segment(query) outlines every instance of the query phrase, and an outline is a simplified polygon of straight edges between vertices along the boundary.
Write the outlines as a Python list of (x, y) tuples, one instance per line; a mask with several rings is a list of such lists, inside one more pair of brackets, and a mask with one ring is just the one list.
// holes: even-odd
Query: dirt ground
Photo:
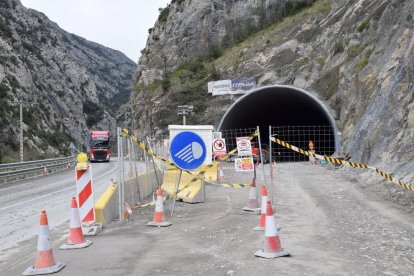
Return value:
[[(165, 207), (167, 218), (173, 225), (167, 228), (151, 228), (144, 225), (152, 219), (153, 208), (137, 210), (130, 221), (122, 224), (112, 222), (99, 236), (88, 238), (95, 243), (85, 250), (63, 251), (56, 249), (67, 238), (61, 234), (66, 230), (52, 232), (55, 260), (67, 263), (67, 267), (61, 271), (60, 275), (264, 275), (414, 275), (414, 217), (413, 213), (389, 202), (383, 202), (367, 194), (346, 176), (340, 172), (329, 167), (311, 166), (306, 163), (277, 165), (273, 191), (268, 196), (273, 199), (277, 225), (281, 228), (279, 235), (283, 247), (292, 253), (290, 257), (264, 259), (253, 256), (256, 251), (263, 248), (264, 232), (252, 231), (259, 221), (259, 216), (240, 211), (247, 201), (248, 189), (225, 188), (220, 186), (206, 186), (206, 199), (204, 203), (192, 204), (177, 202), (173, 218), (169, 218), (172, 204), (168, 202)], [(35, 239), (18, 247), (5, 261), (0, 263), (0, 275), (18, 275), (28, 266), (33, 264), (36, 245)], [(229, 163), (223, 171), (228, 182), (251, 183), (251, 174), (236, 174)], [(259, 171), (257, 183), (262, 184)], [(270, 177), (265, 180), (270, 186)]]

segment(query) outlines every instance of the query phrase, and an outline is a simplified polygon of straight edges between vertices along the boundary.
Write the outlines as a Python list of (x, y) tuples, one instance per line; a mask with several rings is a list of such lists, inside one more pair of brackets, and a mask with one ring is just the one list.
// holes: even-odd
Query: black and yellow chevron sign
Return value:
[(307, 151), (292, 145), (284, 141), (277, 138), (271, 137), (271, 141), (272, 141), (289, 149), (308, 156), (333, 163), (347, 165), (356, 168), (370, 169), (374, 171), (386, 179), (404, 188), (414, 192), (414, 186), (408, 184), (396, 179), (391, 175), (371, 166), (364, 164), (337, 159), (313, 153)]
[[(182, 170), (185, 172), (193, 176), (194, 178), (189, 182), (194, 182), (197, 180), (201, 180), (208, 184), (215, 185), (219, 185), (224, 187), (243, 188), (247, 188), (251, 187), (251, 184), (220, 184), (212, 182), (210, 182), (204, 179), (204, 175), (207, 171), (205, 169), (213, 167), (217, 162), (212, 164), (202, 166), (201, 170), (197, 173), (191, 172), (192, 171)], [(138, 144), (138, 146), (149, 154), (162, 161), (166, 164), (172, 167), (177, 168), (178, 168), (173, 162), (155, 154), (151, 149), (147, 149), (144, 143), (138, 140), (138, 138), (132, 134), (129, 130), (124, 128), (123, 130), (122, 128), (122, 135), (125, 136), (130, 136), (133, 141)], [(257, 130), (253, 135), (249, 137), (250, 140), (254, 138), (254, 137), (258, 135), (258, 134)], [(233, 152), (234, 152), (238, 149), (234, 149)], [(231, 155), (229, 154), (226, 159)]]

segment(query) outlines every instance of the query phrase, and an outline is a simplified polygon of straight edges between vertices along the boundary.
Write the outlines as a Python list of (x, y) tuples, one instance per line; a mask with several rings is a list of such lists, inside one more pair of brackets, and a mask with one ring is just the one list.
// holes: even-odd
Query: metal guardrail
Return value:
[(75, 160), (75, 156), (60, 158), (31, 161), (18, 163), (0, 164), (0, 184), (39, 176), (63, 170), (74, 166)]

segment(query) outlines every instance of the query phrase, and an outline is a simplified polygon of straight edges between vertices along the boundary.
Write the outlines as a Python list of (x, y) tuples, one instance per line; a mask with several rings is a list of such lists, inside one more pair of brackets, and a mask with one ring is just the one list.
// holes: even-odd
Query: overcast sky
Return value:
[(120, 51), (124, 53), (136, 63), (141, 51), (145, 46), (148, 34), (148, 29), (152, 28), (159, 15), (159, 7), (165, 8), (171, 0), (21, 0), (22, 4), (26, 7), (35, 9), (43, 13), (65, 30), (90, 40)]

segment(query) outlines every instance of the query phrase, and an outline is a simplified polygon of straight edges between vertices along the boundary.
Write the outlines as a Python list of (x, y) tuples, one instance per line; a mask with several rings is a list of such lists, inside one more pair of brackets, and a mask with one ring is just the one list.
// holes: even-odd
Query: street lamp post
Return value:
[(193, 114), (193, 105), (182, 105), (178, 106), (178, 115), (183, 115), (183, 125), (186, 125), (186, 115), (189, 114)]

